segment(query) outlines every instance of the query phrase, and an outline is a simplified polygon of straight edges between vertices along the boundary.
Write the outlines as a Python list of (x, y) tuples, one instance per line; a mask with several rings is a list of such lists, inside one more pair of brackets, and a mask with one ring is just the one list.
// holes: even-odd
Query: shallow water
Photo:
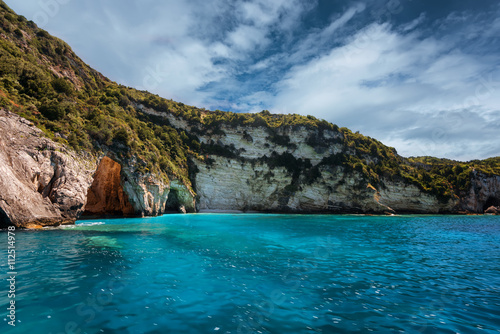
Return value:
[[(361, 216), (224, 214), (197, 214), (193, 215), (167, 215), (157, 218), (80, 221), (77, 225), (41, 231), (16, 231), (16, 238), (16, 328), (7, 325), (7, 281), (0, 285), (1, 333), (371, 333), (500, 333), (500, 218), (489, 216), (401, 216), (393, 217)], [(6, 274), (7, 232), (0, 232), (1, 273)]]

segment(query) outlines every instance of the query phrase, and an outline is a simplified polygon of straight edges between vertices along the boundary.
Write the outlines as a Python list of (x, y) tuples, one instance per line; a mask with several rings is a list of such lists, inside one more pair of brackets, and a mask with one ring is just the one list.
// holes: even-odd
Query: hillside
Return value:
[[(485, 204), (499, 205), (498, 176), (500, 172), (500, 157), (466, 163), (429, 157), (407, 158), (399, 156), (395, 150), (374, 139), (310, 116), (272, 114), (268, 111), (252, 114), (211, 111), (187, 105), (114, 83), (84, 63), (67, 44), (16, 14), (0, 0), (0, 108), (26, 119), (42, 131), (54, 151), (67, 151), (68, 156), (75, 155), (86, 161), (87, 172), (95, 175), (79, 185), (92, 193), (95, 211), (86, 210), (87, 193), (83, 194), (78, 212), (69, 213), (59, 221), (77, 218), (82, 214), (122, 214), (139, 215), (160, 214), (166, 211), (229, 210), (246, 210), (292, 212), (483, 212)], [(95, 204), (117, 195), (121, 202), (113, 207)], [(56, 205), (59, 200), (45, 192), (37, 184), (35, 191)], [(117, 178), (112, 186), (99, 179), (98, 174), (105, 180), (110, 169)], [(104, 156), (118, 165), (101, 165)], [(477, 188), (477, 183), (487, 179), (493, 183)], [(17, 175), (18, 179), (31, 179), (33, 175)], [(7, 112), (13, 123), (20, 122)], [(3, 219), (7, 225), (11, 220)], [(13, 158), (6, 155), (6, 161)]]

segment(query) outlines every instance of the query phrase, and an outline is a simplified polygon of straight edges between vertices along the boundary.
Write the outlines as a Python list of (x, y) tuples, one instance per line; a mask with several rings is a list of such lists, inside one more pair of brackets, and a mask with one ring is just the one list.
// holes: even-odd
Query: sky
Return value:
[(311, 115), (375, 138), (396, 149), (403, 157), (428, 155), (465, 161), (500, 156), (500, 3), (496, 0), (363, 0), (359, 1), (337, 0), (72, 0), (5, 0), (10, 7), (69, 44), (83, 60), (113, 81), (194, 106), (238, 112), (257, 112), (266, 109), (274, 113), (292, 113)]

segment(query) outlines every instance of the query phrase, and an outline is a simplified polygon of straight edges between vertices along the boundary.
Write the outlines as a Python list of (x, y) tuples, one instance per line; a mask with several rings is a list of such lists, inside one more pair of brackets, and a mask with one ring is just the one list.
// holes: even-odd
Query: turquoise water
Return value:
[[(192, 215), (166, 215), (158, 218), (81, 221), (78, 225), (41, 231), (16, 231), (17, 268), (16, 285), (16, 328), (7, 325), (8, 281), (0, 284), (1, 333), (385, 333), (500, 333), (500, 218), (489, 216), (409, 216), (387, 217), (307, 215), (196, 214)], [(0, 233), (1, 272), (6, 274), (6, 231)]]

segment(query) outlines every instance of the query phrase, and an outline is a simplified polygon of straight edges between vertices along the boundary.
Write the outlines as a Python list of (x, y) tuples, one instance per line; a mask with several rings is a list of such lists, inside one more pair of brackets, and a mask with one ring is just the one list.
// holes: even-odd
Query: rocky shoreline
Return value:
[[(102, 217), (111, 216), (118, 217), (123, 216), (136, 217), (160, 215), (169, 212), (232, 212), (385, 214), (403, 213), (442, 214), (499, 214), (500, 176), (486, 176), (480, 173), (474, 173), (471, 188), (467, 195), (444, 203), (408, 184), (386, 180), (384, 189), (354, 187), (359, 176), (342, 174), (342, 170), (320, 169), (321, 175), (314, 183), (302, 184), (293, 192), (285, 192), (290, 176), (282, 167), (272, 168), (267, 164), (253, 165), (242, 160), (213, 156), (210, 165), (196, 161), (198, 172), (194, 177), (197, 195), (176, 179), (166, 181), (153, 174), (140, 174), (135, 171), (133, 160), (121, 161), (111, 152), (104, 152), (97, 157), (85, 152), (77, 153), (61, 144), (47, 138), (42, 131), (20, 116), (5, 110), (0, 111), (0, 227), (14, 225), (18, 227), (33, 228), (74, 223), (78, 218), (87, 216)], [(246, 145), (242, 133), (226, 129), (234, 147)], [(300, 142), (302, 134), (287, 133), (292, 142)], [(253, 156), (264, 156), (268, 151), (259, 151), (259, 145), (254, 145)], [(299, 154), (319, 160), (313, 153), (299, 150)], [(259, 130), (251, 133), (255, 141), (260, 141)], [(261, 150), (268, 149), (262, 144)], [(336, 184), (335, 191), (330, 187)]]

